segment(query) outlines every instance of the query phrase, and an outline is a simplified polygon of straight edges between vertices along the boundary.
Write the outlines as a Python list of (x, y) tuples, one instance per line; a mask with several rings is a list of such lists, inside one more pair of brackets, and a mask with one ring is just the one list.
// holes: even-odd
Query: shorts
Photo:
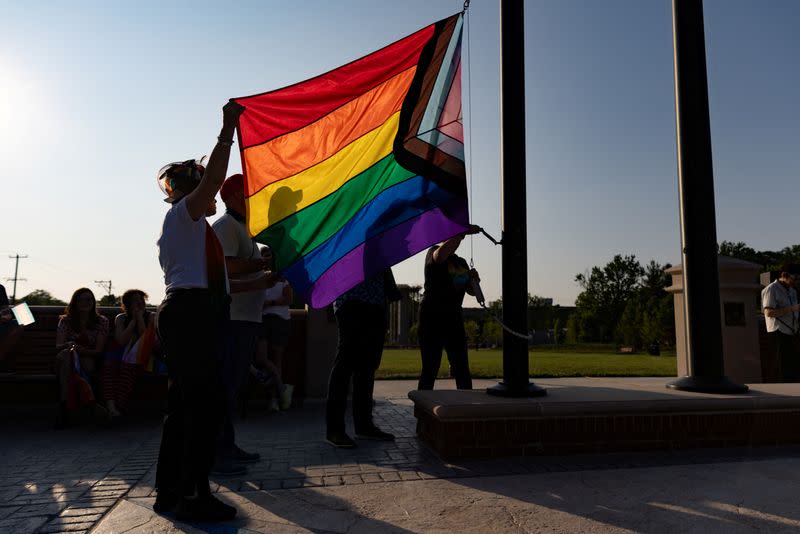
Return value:
[(265, 314), (262, 319), (262, 338), (266, 340), (270, 346), (279, 347), (284, 347), (288, 344), (290, 332), (290, 320), (285, 319), (273, 314)]

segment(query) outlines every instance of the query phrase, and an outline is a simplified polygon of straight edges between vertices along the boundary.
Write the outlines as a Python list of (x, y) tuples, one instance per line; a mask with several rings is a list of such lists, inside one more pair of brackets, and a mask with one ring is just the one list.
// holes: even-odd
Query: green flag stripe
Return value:
[(343, 227), (347, 221), (385, 189), (411, 178), (416, 174), (398, 165), (393, 154), (389, 154), (361, 173), (347, 182), (335, 192), (259, 233), (256, 237), (256, 241), (270, 246), (276, 259), (275, 268), (281, 270), (318, 247)]

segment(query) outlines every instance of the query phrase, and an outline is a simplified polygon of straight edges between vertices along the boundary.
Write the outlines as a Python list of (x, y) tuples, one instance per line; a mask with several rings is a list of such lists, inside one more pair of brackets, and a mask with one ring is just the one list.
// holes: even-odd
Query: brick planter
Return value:
[(625, 379), (616, 379), (614, 389), (603, 383), (594, 388), (576, 385), (548, 389), (548, 397), (537, 399), (506, 399), (488, 396), (482, 391), (413, 391), (408, 395), (414, 402), (418, 436), (444, 458), (490, 457), (668, 449), (800, 443), (800, 384), (768, 384), (752, 386), (757, 389), (748, 395), (728, 397), (685, 393), (663, 389), (663, 383), (653, 383), (651, 388), (625, 387)]

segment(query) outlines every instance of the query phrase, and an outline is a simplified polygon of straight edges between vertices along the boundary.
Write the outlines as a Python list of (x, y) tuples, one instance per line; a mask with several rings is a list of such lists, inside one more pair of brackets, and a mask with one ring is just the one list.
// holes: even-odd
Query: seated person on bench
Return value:
[(60, 390), (59, 414), (56, 423), (56, 428), (67, 426), (70, 412), (87, 405), (94, 405), (98, 418), (107, 420), (108, 412), (97, 403), (93, 385), (99, 383), (99, 360), (103, 355), (109, 330), (109, 320), (97, 312), (95, 296), (89, 288), (80, 288), (74, 292), (64, 314), (60, 317), (56, 339), (56, 347), (59, 352), (56, 357), (56, 369)]
[(6, 357), (10, 351), (18, 342), (21, 337), (23, 331), (23, 327), (18, 325), (10, 308), (10, 303), (4, 286), (0, 283), (0, 369), (3, 369)]

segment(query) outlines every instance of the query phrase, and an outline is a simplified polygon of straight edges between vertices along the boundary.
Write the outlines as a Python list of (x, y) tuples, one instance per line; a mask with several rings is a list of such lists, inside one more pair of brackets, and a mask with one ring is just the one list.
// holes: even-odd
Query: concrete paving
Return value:
[[(205, 532), (209, 533), (260, 532), (635, 532), (796, 532), (800, 527), (800, 447), (561, 456), (444, 462), (415, 438), (415, 420), (407, 393), (415, 384), (410, 381), (388, 381), (376, 384), (376, 423), (398, 436), (394, 443), (361, 442), (355, 450), (337, 450), (324, 443), (323, 404), (316, 400), (282, 414), (268, 415), (262, 406), (254, 406), (247, 419), (237, 424), (240, 445), (262, 453), (262, 461), (249, 467), (247, 475), (214, 481), (213, 488), (221, 499), (238, 506), (240, 518), (225, 524), (184, 524), (152, 512), (154, 467), (160, 430), (158, 417), (137, 419), (109, 430), (86, 425), (56, 433), (39, 414), (13, 419), (2, 416), (0, 479), (0, 532)], [(557, 387), (559, 380), (537, 380), (547, 387)], [(453, 388), (452, 381), (439, 381), (436, 387)], [(476, 389), (495, 381), (476, 381)]]

